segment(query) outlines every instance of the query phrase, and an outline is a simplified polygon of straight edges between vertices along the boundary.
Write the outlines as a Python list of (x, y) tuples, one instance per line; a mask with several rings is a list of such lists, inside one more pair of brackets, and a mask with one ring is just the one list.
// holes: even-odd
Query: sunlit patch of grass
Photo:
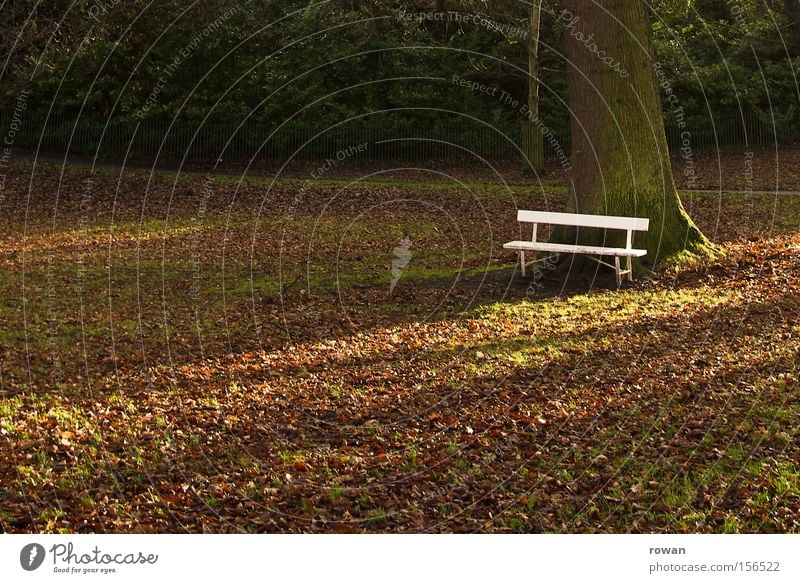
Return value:
[(734, 534), (742, 532), (743, 525), (742, 521), (738, 516), (729, 513), (725, 517), (722, 528), (722, 534)]
[(19, 395), (18, 397), (0, 398), (0, 429), (11, 435), (15, 430), (16, 420), (22, 414), (24, 405), (23, 400)]
[(42, 253), (58, 252), (61, 261), (74, 261), (77, 255), (102, 253), (107, 255), (110, 247), (118, 249), (123, 246), (137, 245), (154, 240), (167, 240), (189, 236), (220, 227), (216, 225), (184, 220), (177, 220), (170, 222), (160, 219), (151, 218), (140, 222), (131, 222), (117, 223), (112, 226), (90, 226), (79, 229), (69, 228), (67, 222), (64, 229), (55, 232), (31, 233), (24, 239), (9, 240), (0, 244), (0, 254), (25, 252), (33, 255), (34, 259)]
[(47, 412), (47, 416), (51, 417), (65, 426), (76, 426), (81, 424), (85, 420), (85, 416), (82, 411), (75, 407), (66, 407), (62, 405), (54, 404)]
[(343, 385), (340, 381), (327, 382), (323, 381), (323, 387), (325, 388), (332, 399), (338, 399), (342, 397), (345, 393), (345, 389)]
[(308, 456), (307, 452), (300, 450), (294, 451), (279, 451), (278, 454), (282, 462), (287, 463), (293, 463), (304, 462)]
[(199, 400), (200, 404), (204, 407), (208, 409), (220, 409), (220, 404), (219, 400), (215, 397), (204, 397)]
[(87, 453), (82, 455), (75, 465), (70, 467), (59, 475), (56, 481), (57, 487), (64, 492), (69, 492), (88, 482), (98, 472), (98, 467), (95, 462), (94, 456)]
[(565, 340), (588, 329), (606, 329), (610, 326), (628, 323), (636, 319), (689, 317), (698, 310), (707, 310), (726, 305), (738, 305), (745, 297), (740, 293), (703, 286), (695, 288), (667, 289), (655, 291), (645, 290), (624, 290), (616, 292), (599, 292), (575, 295), (568, 298), (548, 298), (535, 301), (525, 300), (515, 303), (501, 302), (485, 305), (477, 310), (476, 317), (495, 321), (507, 319), (532, 331), (558, 328), (559, 336)]
[(800, 468), (793, 462), (788, 461), (779, 463), (775, 471), (775, 474), (772, 480), (776, 493), (780, 496), (786, 496), (791, 495), (796, 496), (800, 496)]
[(68, 529), (58, 526), (59, 522), (63, 518), (65, 514), (62, 508), (57, 508), (48, 508), (42, 511), (38, 516), (38, 520), (41, 524), (41, 530), (50, 533), (67, 533)]
[(697, 313), (703, 313), (725, 306), (737, 306), (742, 300), (742, 295), (733, 291), (700, 287), (676, 290), (603, 292), (577, 295), (567, 298), (547, 298), (535, 301), (525, 300), (516, 303), (502, 302), (484, 305), (476, 309), (475, 319), (496, 331), (492, 340), (461, 347), (459, 353), (471, 376), (490, 375), (502, 364), (520, 367), (541, 367), (550, 362), (569, 357), (584, 358), (615, 348), (625, 327), (641, 321), (653, 323), (653, 330), (658, 335), (661, 322), (689, 320)]
[(125, 412), (130, 414), (135, 413), (138, 409), (136, 401), (121, 390), (116, 390), (108, 396), (108, 401), (110, 404), (117, 405)]

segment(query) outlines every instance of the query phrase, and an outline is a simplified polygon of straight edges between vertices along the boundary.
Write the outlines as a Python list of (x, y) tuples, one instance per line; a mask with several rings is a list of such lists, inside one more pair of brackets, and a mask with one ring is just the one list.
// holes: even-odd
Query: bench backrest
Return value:
[(534, 243), (537, 239), (537, 224), (545, 224), (610, 229), (627, 231), (625, 249), (632, 249), (633, 231), (647, 231), (649, 226), (649, 219), (644, 218), (567, 213), (518, 210), (518, 222), (533, 224), (532, 239)]
[(649, 219), (645, 218), (568, 213), (519, 210), (517, 216), (518, 222), (585, 227), (640, 231), (647, 231), (649, 227)]

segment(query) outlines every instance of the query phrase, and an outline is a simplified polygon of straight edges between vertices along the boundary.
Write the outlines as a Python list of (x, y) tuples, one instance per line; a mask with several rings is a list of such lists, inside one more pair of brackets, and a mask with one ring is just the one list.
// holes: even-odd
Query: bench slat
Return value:
[(502, 245), (506, 249), (526, 251), (544, 251), (554, 253), (572, 253), (613, 256), (620, 256), (641, 257), (646, 255), (647, 251), (643, 249), (634, 249), (612, 248), (591, 246), (562, 244), (542, 242), (522, 241), (513, 241)]
[(640, 231), (647, 231), (649, 226), (649, 219), (645, 218), (580, 214), (523, 210), (519, 210), (517, 216), (518, 222), (573, 226)]

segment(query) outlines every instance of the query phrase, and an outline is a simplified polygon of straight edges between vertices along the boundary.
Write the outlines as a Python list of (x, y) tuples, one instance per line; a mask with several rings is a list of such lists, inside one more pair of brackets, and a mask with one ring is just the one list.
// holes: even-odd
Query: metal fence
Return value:
[(667, 141), (672, 151), (677, 151), (688, 146), (696, 150), (710, 150), (731, 147), (751, 147), (775, 144), (784, 144), (800, 141), (800, 124), (795, 120), (790, 123), (771, 119), (769, 115), (753, 111), (737, 112), (723, 113), (692, 120), (685, 120), (685, 126), (681, 127), (676, 120), (667, 118), (665, 122)]
[[(29, 152), (64, 155), (68, 153), (108, 160), (127, 159), (150, 163), (161, 160), (214, 161), (218, 160), (285, 159), (323, 160), (339, 156), (416, 161), (435, 160), (469, 161), (478, 156), (491, 160), (521, 160), (522, 127), (518, 124), (500, 127), (478, 123), (405, 123), (403, 127), (388, 129), (384, 127), (346, 124), (325, 128), (296, 124), (273, 128), (254, 122), (239, 125), (203, 124), (195, 122), (154, 120), (132, 121), (116, 120), (104, 123), (85, 116), (79, 119), (66, 115), (49, 116), (25, 111), (14, 124), (13, 145)], [(792, 142), (800, 140), (800, 127), (796, 124), (774, 124), (755, 113), (729, 114), (688, 121), (683, 128), (668, 118), (665, 123), (668, 142), (674, 152), (688, 146), (695, 150)], [(555, 131), (544, 140), (546, 157), (556, 157), (559, 147), (568, 153), (570, 140), (567, 131)], [(0, 112), (0, 127), (5, 131), (13, 126), (10, 112)], [(563, 119), (553, 127), (569, 127)]]

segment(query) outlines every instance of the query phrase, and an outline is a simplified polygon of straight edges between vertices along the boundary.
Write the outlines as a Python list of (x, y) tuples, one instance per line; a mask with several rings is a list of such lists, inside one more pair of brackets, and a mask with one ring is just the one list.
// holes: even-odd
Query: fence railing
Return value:
[[(23, 112), (13, 126), (13, 145), (24, 150), (46, 154), (74, 154), (108, 159), (128, 159), (150, 163), (161, 160), (214, 161), (218, 160), (285, 159), (322, 160), (355, 156), (370, 159), (390, 159), (416, 161), (435, 160), (471, 161), (477, 156), (491, 160), (521, 160), (522, 127), (518, 124), (505, 127), (494, 127), (478, 123), (405, 124), (402, 128), (391, 129), (369, 126), (341, 125), (328, 128), (296, 124), (273, 128), (253, 122), (242, 125), (203, 124), (186, 121), (143, 120), (139, 121), (114, 120), (104, 123), (85, 116), (79, 119), (65, 115), (47, 116), (32, 112)], [(687, 147), (696, 150), (800, 141), (800, 127), (796, 124), (773, 124), (753, 112), (742, 114), (726, 114), (687, 122), (683, 127), (668, 119), (665, 123), (668, 145), (675, 152)], [(544, 142), (546, 157), (556, 157), (559, 148), (568, 153), (570, 142), (568, 132), (553, 132)], [(11, 133), (12, 121), (10, 112), (0, 112), (0, 136)], [(555, 127), (568, 127), (564, 120)]]

